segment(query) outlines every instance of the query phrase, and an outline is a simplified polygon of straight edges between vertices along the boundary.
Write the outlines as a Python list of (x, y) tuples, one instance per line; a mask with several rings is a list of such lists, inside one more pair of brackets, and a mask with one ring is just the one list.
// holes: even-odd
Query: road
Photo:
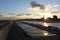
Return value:
[[(33, 37), (37, 37), (44, 36), (52, 36), (57, 34), (49, 33), (48, 31), (42, 30), (33, 26), (21, 23), (22, 22), (16, 22), (19, 26), (27, 32), (27, 34)], [(31, 23), (31, 22), (30, 21), (30, 23)]]
[[(43, 22), (31, 21), (22, 21), (23, 24), (26, 24), (37, 28), (40, 29), (47, 31), (51, 33), (53, 33), (59, 35), (60, 35), (60, 29), (57, 27), (49, 25), (51, 26), (46, 26), (48, 25)], [(41, 26), (41, 24), (42, 24), (42, 25)]]
[[(27, 34), (31, 36), (32, 38), (32, 40), (60, 40), (59, 36), (60, 38), (60, 36), (55, 34), (48, 31), (43, 30), (39, 28), (38, 27), (38, 26), (32, 26), (32, 22), (34, 25), (39, 23), (32, 21), (33, 22), (29, 21), (24, 21), (20, 22), (22, 21), (16, 21), (16, 22), (21, 28), (27, 32)], [(25, 22), (27, 22), (25, 23), (22, 23)], [(27, 25), (26, 23), (28, 23)], [(31, 26), (30, 24), (31, 22)], [(39, 26), (39, 27), (40, 27), (41, 26)]]
[(7, 35), (10, 27), (13, 22), (11, 21), (5, 21), (7, 22), (0, 23), (0, 40), (6, 40)]
[[(60, 40), (59, 38), (60, 36), (58, 37), (54, 36), (57, 35), (44, 30), (42, 30), (33, 26), (26, 24), (23, 23), (19, 21), (13, 21), (9, 20), (11, 21), (5, 21), (7, 22), (0, 23), (0, 40), (38, 40), (36, 39), (41, 40), (39, 39), (44, 40), (49, 40), (47, 39), (53, 40), (51, 39), (56, 40)], [(30, 20), (29, 24), (31, 22)], [(36, 25), (36, 22), (35, 23)], [(37, 37), (38, 37), (38, 38), (37, 39)]]
[(1, 24), (0, 27), (0, 40), (28, 40), (32, 38), (28, 35), (26, 33), (23, 29), (18, 26), (15, 22), (10, 20), (11, 21), (5, 21), (7, 22), (0, 23)]

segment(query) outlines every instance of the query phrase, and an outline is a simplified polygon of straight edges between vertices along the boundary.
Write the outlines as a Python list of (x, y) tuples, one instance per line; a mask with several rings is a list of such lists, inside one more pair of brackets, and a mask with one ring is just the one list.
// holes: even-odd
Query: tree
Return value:
[(53, 15), (53, 20), (56, 21), (58, 20), (58, 17), (55, 15)]

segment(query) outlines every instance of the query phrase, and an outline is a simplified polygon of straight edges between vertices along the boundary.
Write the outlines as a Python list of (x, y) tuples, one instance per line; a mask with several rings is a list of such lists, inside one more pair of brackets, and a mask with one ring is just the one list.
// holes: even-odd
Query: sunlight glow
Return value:
[(48, 17), (52, 17), (51, 14), (52, 13), (44, 13), (44, 19), (47, 19)]
[(48, 24), (44, 22), (44, 26), (48, 27)]
[(45, 31), (44, 36), (48, 36), (48, 32), (46, 32)]
[(40, 11), (40, 7), (31, 7), (31, 6), (27, 9), (35, 11)]

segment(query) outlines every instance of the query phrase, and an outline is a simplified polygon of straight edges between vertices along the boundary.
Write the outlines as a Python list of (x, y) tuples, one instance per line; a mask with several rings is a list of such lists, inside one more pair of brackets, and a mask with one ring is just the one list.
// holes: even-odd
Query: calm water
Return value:
[(53, 26), (59, 28), (60, 28), (60, 23), (51, 23), (41, 22), (37, 21), (39, 22), (35, 21), (24, 21), (26, 22), (35, 24), (39, 24), (47, 27), (49, 26)]
[(39, 24), (40, 24), (47, 27), (49, 26), (53, 26), (59, 28), (60, 28), (60, 23), (49, 23), (43, 22), (39, 22)]

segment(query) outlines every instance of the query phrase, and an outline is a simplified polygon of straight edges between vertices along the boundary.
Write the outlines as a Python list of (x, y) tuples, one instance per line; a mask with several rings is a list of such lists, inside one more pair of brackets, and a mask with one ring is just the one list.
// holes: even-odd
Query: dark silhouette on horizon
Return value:
[(46, 19), (45, 20), (44, 15), (42, 18), (38, 19), (17, 19), (17, 21), (27, 20), (32, 21), (40, 21), (51, 22), (57, 22), (55, 21), (59, 22), (60, 20), (56, 15), (53, 15), (53, 18), (49, 17)]
[(58, 17), (55, 15), (53, 15), (53, 21), (58, 21)]

